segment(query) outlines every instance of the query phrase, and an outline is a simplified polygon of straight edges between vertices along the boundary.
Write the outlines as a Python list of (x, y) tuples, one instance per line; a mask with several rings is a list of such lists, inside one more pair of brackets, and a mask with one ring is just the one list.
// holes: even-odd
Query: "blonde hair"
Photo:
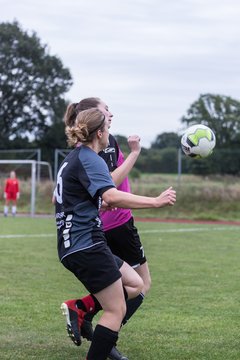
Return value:
[(65, 131), (66, 133), (68, 144), (71, 146), (75, 146), (79, 143), (87, 143), (91, 142), (94, 138), (97, 130), (104, 130), (105, 117), (101, 111), (95, 108), (86, 110), (82, 111), (77, 115), (75, 122), (73, 126), (67, 126)]

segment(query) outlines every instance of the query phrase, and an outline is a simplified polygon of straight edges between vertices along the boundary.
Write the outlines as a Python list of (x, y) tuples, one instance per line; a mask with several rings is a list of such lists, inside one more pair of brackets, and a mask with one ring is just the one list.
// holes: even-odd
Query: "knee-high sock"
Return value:
[(92, 342), (88, 352), (87, 359), (85, 360), (105, 360), (109, 354), (112, 348), (116, 343), (118, 338), (118, 332), (116, 332), (108, 328), (101, 325), (97, 325), (94, 332)]
[(123, 325), (126, 324), (126, 323), (136, 311), (141, 305), (144, 299), (144, 296), (141, 292), (138, 296), (132, 299), (127, 300), (126, 304), (127, 306), (126, 314), (122, 322)]

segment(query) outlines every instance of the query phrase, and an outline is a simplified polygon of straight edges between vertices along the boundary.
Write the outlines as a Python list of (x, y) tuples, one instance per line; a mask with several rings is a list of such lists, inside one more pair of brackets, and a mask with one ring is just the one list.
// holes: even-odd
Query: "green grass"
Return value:
[[(240, 296), (239, 280), (240, 276), (239, 257), (240, 248), (239, 227), (220, 225), (202, 225), (151, 223), (137, 223), (142, 237), (152, 276), (152, 288), (140, 309), (123, 329), (120, 334), (119, 347), (132, 360), (240, 360), (239, 328), (240, 314), (239, 300)], [(36, 360), (85, 359), (89, 343), (84, 341), (80, 348), (74, 346), (66, 336), (65, 323), (59, 308), (62, 301), (71, 298), (78, 297), (87, 293), (83, 287), (58, 261), (56, 247), (55, 225), (53, 219), (9, 217), (1, 219), (0, 242), (1, 250), (0, 261), (1, 265), (0, 280), (1, 285), (0, 302), (1, 325), (0, 329), (1, 359), (27, 360), (32, 359)]]

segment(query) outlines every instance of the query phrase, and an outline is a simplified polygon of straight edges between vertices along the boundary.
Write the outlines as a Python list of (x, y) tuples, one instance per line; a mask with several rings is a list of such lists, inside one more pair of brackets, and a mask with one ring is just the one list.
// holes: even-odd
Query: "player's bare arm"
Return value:
[(166, 206), (173, 206), (176, 201), (176, 191), (171, 187), (170, 187), (164, 191), (157, 197), (148, 197), (136, 195), (129, 193), (119, 191), (115, 188), (112, 188), (103, 193), (102, 197), (105, 202), (109, 205), (113, 207), (126, 208), (138, 209), (151, 208), (160, 208)]
[(128, 137), (128, 144), (131, 152), (130, 153), (123, 163), (116, 169), (111, 173), (114, 182), (117, 188), (121, 183), (127, 177), (129, 173), (132, 169), (136, 162), (141, 151), (140, 138), (138, 135), (133, 135)]

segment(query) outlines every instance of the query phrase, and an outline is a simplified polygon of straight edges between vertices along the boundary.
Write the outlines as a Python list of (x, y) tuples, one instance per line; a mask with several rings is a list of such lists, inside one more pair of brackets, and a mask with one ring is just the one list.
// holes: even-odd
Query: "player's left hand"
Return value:
[(132, 135), (128, 137), (128, 144), (131, 151), (131, 152), (135, 152), (140, 153), (141, 149), (140, 138), (138, 135)]
[(114, 207), (113, 207), (109, 205), (104, 201), (102, 201), (101, 209), (99, 210), (104, 211), (114, 211), (118, 208)]
[(176, 192), (171, 185), (171, 187), (170, 187), (164, 191), (156, 198), (158, 205), (157, 207), (172, 206), (175, 204), (176, 200)]

